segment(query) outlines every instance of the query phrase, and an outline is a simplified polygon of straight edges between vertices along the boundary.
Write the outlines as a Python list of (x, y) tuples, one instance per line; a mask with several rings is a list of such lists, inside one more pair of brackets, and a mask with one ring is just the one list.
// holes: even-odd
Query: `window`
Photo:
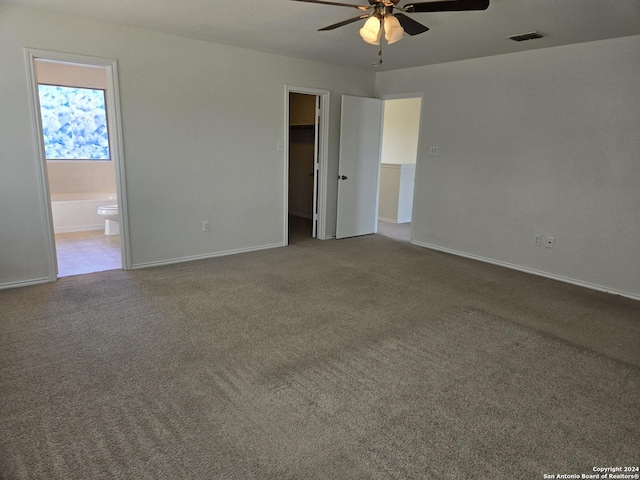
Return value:
[(105, 90), (38, 84), (45, 153), (46, 160), (110, 160), (105, 100)]

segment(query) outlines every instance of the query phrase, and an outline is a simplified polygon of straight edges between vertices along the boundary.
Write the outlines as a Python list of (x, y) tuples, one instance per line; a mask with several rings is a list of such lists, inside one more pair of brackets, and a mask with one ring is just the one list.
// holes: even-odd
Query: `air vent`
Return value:
[(519, 42), (523, 41), (537, 39), (542, 38), (545, 36), (535, 31), (533, 32), (532, 32), (521, 34), (514, 35), (506, 37), (507, 38), (511, 40)]

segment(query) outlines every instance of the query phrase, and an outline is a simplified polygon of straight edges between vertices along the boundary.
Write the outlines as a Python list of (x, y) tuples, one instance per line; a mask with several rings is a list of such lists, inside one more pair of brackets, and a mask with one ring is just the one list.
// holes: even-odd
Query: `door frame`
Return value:
[(47, 244), (49, 259), (49, 281), (53, 282), (57, 280), (58, 271), (54, 229), (50, 198), (47, 169), (39, 107), (39, 100), (34, 60), (38, 59), (59, 62), (102, 67), (106, 69), (108, 89), (105, 93), (108, 113), (107, 120), (109, 135), (111, 157), (115, 167), (116, 186), (119, 209), (120, 243), (122, 266), (123, 270), (131, 270), (131, 265), (128, 212), (125, 176), (124, 153), (122, 139), (122, 128), (118, 81), (117, 61), (112, 59), (65, 53), (29, 48), (25, 48), (29, 101), (31, 110), (40, 195), (45, 217)]
[(283, 197), (284, 213), (284, 233), (285, 245), (289, 244), (288, 234), (289, 230), (288, 212), (289, 206), (289, 129), (290, 114), (289, 93), (295, 93), (313, 95), (320, 98), (320, 112), (318, 121), (319, 129), (319, 137), (317, 141), (319, 149), (318, 160), (319, 165), (318, 170), (319, 175), (317, 204), (318, 208), (317, 231), (317, 239), (326, 240), (326, 232), (327, 177), (328, 165), (328, 149), (329, 143), (328, 139), (330, 92), (326, 90), (307, 87), (295, 86), (286, 84), (285, 89), (284, 144), (284, 193)]
[[(383, 110), (382, 114), (383, 118), (381, 133), (381, 142), (384, 125), (384, 121), (385, 101), (389, 100), (393, 100), (417, 98), (421, 98), (417, 146), (416, 159), (416, 168), (414, 180), (414, 189), (412, 206), (410, 236), (410, 243), (413, 243), (415, 222), (414, 221), (416, 205), (416, 197), (420, 169), (419, 164), (420, 155), (422, 151), (423, 142), (422, 127), (424, 124), (425, 112), (425, 91), (420, 92), (409, 92), (405, 93), (381, 95), (379, 98), (383, 101)], [(378, 185), (377, 204), (379, 205), (380, 188)], [(380, 166), (382, 159), (380, 156)]]

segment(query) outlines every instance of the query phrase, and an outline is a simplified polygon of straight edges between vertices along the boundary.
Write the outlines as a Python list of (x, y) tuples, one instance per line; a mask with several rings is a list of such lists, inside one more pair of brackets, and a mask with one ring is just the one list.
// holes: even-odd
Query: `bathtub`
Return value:
[(98, 208), (103, 205), (114, 204), (118, 203), (116, 194), (89, 193), (71, 193), (69, 194), (51, 194), (51, 206), (55, 233), (60, 233), (91, 230), (98, 230), (106, 228), (104, 219), (97, 214)]

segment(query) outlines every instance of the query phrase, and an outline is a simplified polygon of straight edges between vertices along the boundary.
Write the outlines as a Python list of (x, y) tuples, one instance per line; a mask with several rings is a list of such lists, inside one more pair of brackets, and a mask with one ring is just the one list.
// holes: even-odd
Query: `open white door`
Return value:
[(336, 239), (375, 233), (377, 223), (377, 198), (380, 161), (380, 147), (382, 116), (382, 100), (371, 98), (357, 97), (342, 95), (342, 101), (337, 210)]

